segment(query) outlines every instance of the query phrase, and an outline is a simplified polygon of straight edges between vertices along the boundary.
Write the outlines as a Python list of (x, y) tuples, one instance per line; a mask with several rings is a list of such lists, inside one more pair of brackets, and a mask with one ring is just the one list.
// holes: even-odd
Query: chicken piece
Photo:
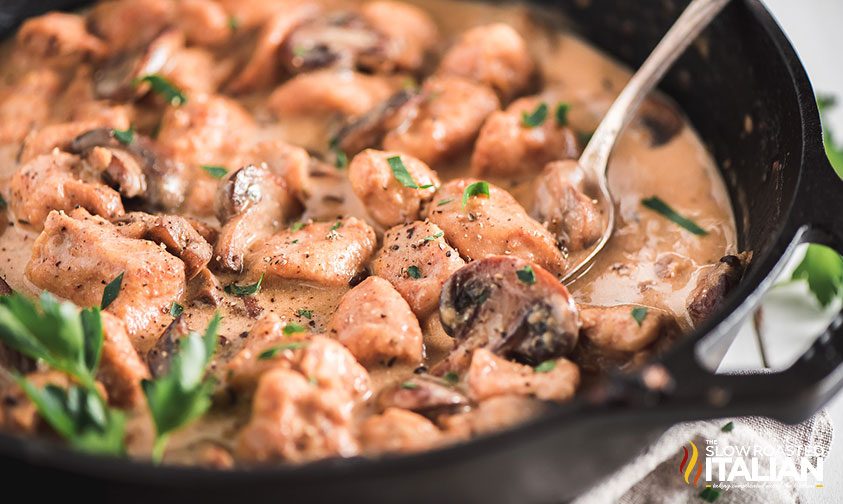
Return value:
[(233, 31), (229, 24), (229, 17), (224, 8), (218, 3), (212, 0), (180, 0), (176, 6), (177, 14), (175, 19), (179, 27), (185, 34), (187, 41), (191, 45), (213, 47), (222, 45), (230, 39)]
[(360, 438), (364, 451), (370, 454), (378, 454), (388, 452), (401, 452), (406, 453), (434, 448), (441, 440), (441, 434), (438, 428), (429, 420), (424, 417), (412, 412), (396, 408), (389, 408), (382, 414), (370, 417), (362, 424)]
[(498, 99), (490, 88), (461, 77), (453, 76), (435, 76), (426, 80), (421, 90), (421, 94), (401, 107), (393, 120), (394, 126), (386, 134), (383, 141), (383, 147), (387, 150), (400, 152), (417, 157), (429, 165), (433, 165), (459, 154), (468, 149), (477, 136), (485, 119), (500, 106)]
[(534, 71), (534, 63), (524, 39), (509, 25), (500, 23), (475, 27), (463, 33), (457, 43), (449, 49), (443, 57), (438, 70), (438, 74), (465, 77), (493, 88), (503, 102), (509, 101), (527, 88)]
[[(426, 317), (438, 307), (440, 294), (443, 285), (450, 275), (464, 266), (465, 262), (459, 255), (444, 239), (444, 232), (436, 225), (428, 221), (424, 221), (393, 227), (386, 232), (383, 239), (383, 246), (372, 261), (372, 270), (374, 274), (391, 282), (397, 291), (406, 299), (414, 313), (421, 319)], [(407, 271), (413, 265), (419, 272), (418, 279)]]
[(125, 212), (119, 193), (104, 185), (94, 181), (88, 182), (81, 180), (81, 167), (79, 157), (55, 150), (50, 154), (38, 156), (19, 169), (11, 179), (9, 205), (17, 220), (40, 229), (49, 213), (55, 210), (69, 211), (77, 207), (82, 207), (90, 212), (108, 219), (116, 218)]
[(365, 267), (373, 253), (376, 245), (376, 236), (374, 231), (367, 223), (352, 217), (332, 222), (316, 222), (308, 224), (297, 230), (284, 230), (255, 245), (245, 257), (246, 269), (256, 275), (264, 272), (268, 275), (288, 279), (293, 279), (325, 285), (343, 285), (348, 283)]
[(374, 276), (368, 278), (345, 294), (333, 314), (327, 328), (328, 335), (336, 339), (350, 350), (357, 360), (365, 364), (391, 363), (397, 360), (415, 364), (421, 363), (424, 353), (422, 332), (417, 319), (406, 302), (387, 280)]
[(251, 0), (247, 2), (240, 0), (214, 0), (229, 14), (230, 18), (236, 20), (237, 32), (247, 31), (259, 27), (264, 24), (269, 22), (273, 15), (281, 11), (289, 11), (301, 4), (309, 4), (312, 0)]
[(478, 194), (467, 198), (465, 206), (461, 205), (467, 187), (477, 181), (473, 179), (457, 179), (444, 184), (437, 193), (434, 199), (435, 204), (429, 208), (429, 220), (443, 229), (445, 240), (458, 250), (463, 258), (469, 261), (497, 255), (508, 255), (536, 263), (557, 276), (562, 276), (566, 266), (566, 259), (563, 255), (556, 240), (548, 230), (531, 218), (519, 203), (506, 191), (492, 184), (488, 184), (489, 196)]
[[(197, 168), (201, 165), (224, 165), (238, 153), (241, 145), (247, 141), (254, 125), (253, 119), (245, 109), (232, 99), (217, 95), (198, 94), (190, 96), (187, 103), (179, 107), (169, 107), (164, 114), (157, 140), (158, 146), (163, 153), (178, 162), (193, 166)], [(210, 175), (201, 170), (202, 178), (211, 179)]]
[[(261, 375), (267, 370), (277, 366), (277, 359), (259, 359), (259, 355), (265, 350), (274, 346), (292, 343), (296, 345), (303, 345), (307, 335), (303, 334), (293, 334), (287, 337), (283, 333), (283, 329), (289, 322), (271, 311), (267, 315), (257, 321), (248, 332), (244, 342), (238, 353), (231, 358), (226, 365), (226, 374), (227, 382), (237, 390), (247, 392), (254, 390)], [(287, 356), (292, 356), (293, 348), (282, 352)]]
[[(577, 351), (576, 360), (581, 363), (584, 371), (594, 374), (619, 368), (624, 369), (637, 366), (652, 354), (667, 346), (679, 337), (682, 331), (673, 315), (663, 310), (651, 307), (641, 307), (633, 305), (597, 306), (581, 305), (580, 309), (581, 331), (580, 345)], [(637, 310), (637, 316), (641, 318), (640, 323), (633, 311)]]
[(561, 161), (548, 164), (543, 173), (535, 181), (535, 199), (531, 214), (558, 238), (569, 252), (574, 252), (588, 248), (602, 236), (604, 229), (604, 219), (600, 207), (594, 200), (583, 193), (582, 173), (579, 169), (576, 161)]
[(335, 456), (347, 457), (359, 454), (359, 446), (352, 432), (352, 412), (355, 402), (346, 392), (336, 389), (325, 389), (309, 382), (306, 376), (285, 368), (276, 368), (266, 372), (261, 378), (254, 396), (251, 419), (238, 435), (236, 451), (239, 458), (250, 463), (266, 463), (276, 461), (301, 462)]
[(251, 164), (258, 165), (265, 164), (273, 174), (282, 178), (286, 183), (288, 189), (302, 204), (306, 201), (312, 192), (312, 182), (310, 178), (310, 171), (311, 159), (306, 150), (279, 140), (270, 140), (257, 143), (241, 155), (235, 166), (245, 166)]
[(407, 71), (417, 71), (425, 61), (425, 57), (435, 44), (438, 37), (438, 30), (436, 25), (427, 13), (418, 7), (403, 2), (385, 1), (373, 1), (364, 4), (360, 9), (361, 16), (376, 30), (386, 36), (386, 42), (387, 46), (384, 51), (388, 60), (397, 68)]
[(219, 187), (215, 204), (216, 216), (223, 225), (214, 248), (215, 263), (223, 270), (238, 272), (242, 271), (244, 257), (251, 246), (259, 240), (269, 237), (297, 207), (297, 203), (289, 193), (283, 179), (264, 166), (249, 165), (234, 172), (228, 174)]
[(266, 102), (266, 106), (279, 120), (289, 116), (312, 115), (316, 114), (329, 115), (356, 116), (365, 113), (390, 96), (394, 91), (386, 78), (343, 70), (326, 69), (301, 74), (294, 77), (275, 89)]
[[(395, 152), (386, 152), (368, 149), (355, 156), (349, 166), (348, 176), (351, 182), (352, 189), (365, 206), (368, 214), (379, 224), (386, 228), (418, 220), (420, 210), (423, 204), (430, 201), (440, 184), (437, 174), (423, 162), (413, 157)], [(396, 171), (396, 167), (405, 169), (411, 180), (398, 179), (404, 174)]]
[(198, 301), (216, 307), (220, 306), (223, 302), (224, 298), (224, 290), (221, 284), (214, 274), (207, 268), (203, 268), (188, 282), (186, 298), (187, 302)]
[(19, 143), (32, 129), (40, 126), (47, 122), (55, 100), (61, 89), (62, 80), (56, 71), (45, 67), (41, 67), (27, 72), (17, 81), (3, 87), (0, 91), (0, 144)]
[(383, 389), (379, 395), (377, 403), (382, 409), (397, 408), (412, 411), (429, 418), (436, 418), (443, 414), (451, 414), (467, 409), (470, 403), (469, 399), (455, 387), (454, 383), (428, 375), (422, 374), (395, 385)]
[(197, 232), (188, 220), (182, 217), (173, 215), (152, 215), (141, 212), (132, 212), (115, 220), (118, 232), (129, 238), (149, 240), (163, 246), (170, 253), (184, 261), (186, 280), (190, 280), (206, 267), (212, 257), (212, 249), (205, 239)]
[(19, 162), (24, 165), (39, 155), (48, 154), (55, 148), (67, 151), (73, 140), (83, 133), (98, 128), (122, 128), (123, 124), (112, 124), (106, 121), (92, 120), (52, 124), (32, 131), (24, 140), (19, 157)]
[(103, 288), (123, 273), (122, 283), (117, 297), (106, 310), (123, 321), (136, 349), (145, 353), (152, 344), (169, 317), (167, 313), (172, 302), (181, 298), (185, 288), (185, 264), (152, 242), (128, 238), (120, 234), (114, 226), (100, 217), (92, 216), (82, 209), (77, 209), (69, 215), (55, 211), (50, 213), (44, 224), (44, 230), (34, 243), (31, 257), (26, 267), (26, 276), (36, 286), (48, 290), (81, 306), (98, 306), (102, 300)]
[(284, 9), (273, 14), (262, 27), (248, 63), (228, 85), (228, 91), (235, 93), (241, 93), (258, 89), (271, 84), (276, 81), (279, 76), (279, 64), (281, 49), (295, 28), (307, 20), (318, 15), (319, 9), (315, 4), (306, 3), (294, 6), (289, 9)]
[(441, 421), (446, 438), (454, 440), (464, 440), (484, 434), (499, 432), (512, 426), (520, 424), (529, 419), (539, 416), (546, 407), (540, 400), (519, 395), (509, 395), (507, 396), (495, 396), (483, 401), (475, 408), (468, 412), (447, 417)]
[(569, 354), (578, 343), (579, 323), (576, 305), (566, 288), (551, 274), (537, 265), (515, 257), (494, 256), (470, 263), (452, 275), (444, 285), (440, 299), (440, 320), (445, 331), (455, 339), (457, 346), (446, 359), (433, 370), (435, 375), (450, 370), (460, 370), (467, 367), (472, 353), (479, 348), (485, 348), (508, 359), (514, 359), (534, 365)]
[[(542, 96), (534, 96), (516, 100), (506, 110), (493, 113), (483, 125), (476, 143), (471, 160), (471, 172), (473, 176), (480, 177), (488, 176), (512, 178), (522, 178), (533, 176), (549, 162), (567, 159), (578, 159), (580, 152), (577, 139), (573, 131), (564, 125), (559, 125), (555, 116), (557, 103)], [(532, 114), (541, 106), (547, 107), (547, 118), (540, 124), (533, 126), (525, 124), (524, 116)]]
[(752, 252), (743, 252), (736, 255), (728, 255), (723, 258), (699, 279), (697, 285), (688, 297), (687, 307), (690, 318), (695, 325), (699, 325), (714, 313), (722, 304), (725, 299), (740, 282), (746, 269), (751, 261)]
[(528, 395), (543, 400), (565, 402), (572, 398), (579, 384), (580, 374), (576, 364), (565, 358), (547, 361), (541, 366), (553, 368), (547, 371), (539, 372), (528, 366), (509, 361), (496, 355), (483, 347), (474, 352), (467, 376), (467, 382), (472, 400), (481, 401), (495, 396), (518, 395)]
[(146, 45), (158, 35), (176, 18), (176, 3), (169, 0), (121, 0), (98, 3), (91, 11), (88, 18), (88, 26), (93, 33), (104, 39), (109, 50), (113, 54), (129, 51)]
[[(49, 427), (42, 419), (36, 407), (30, 400), (22, 388), (16, 382), (12, 381), (4, 386), (0, 386), (0, 426), (4, 431), (23, 434), (29, 434), (44, 433)], [(26, 377), (32, 384), (39, 388), (43, 388), (50, 385), (66, 388), (72, 384), (70, 377), (64, 373), (50, 369), (51, 370), (29, 372)]]
[(22, 24), (16, 36), (16, 41), (19, 47), (31, 58), (42, 60), (48, 64), (57, 64), (63, 67), (71, 67), (87, 60), (97, 60), (106, 54), (107, 48), (103, 41), (92, 35), (86, 30), (84, 17), (77, 14), (51, 12), (46, 14), (29, 19)]
[(218, 68), (213, 54), (208, 50), (196, 47), (180, 48), (167, 60), (160, 73), (174, 85), (188, 96), (211, 93), (216, 92), (223, 76)]
[(132, 408), (146, 403), (141, 386), (141, 380), (150, 378), (149, 370), (137, 353), (122, 321), (108, 312), (102, 312), (101, 317), (103, 328), (103, 342), (97, 378), (102, 384), (107, 392), (109, 403), (114, 406), (125, 408)]

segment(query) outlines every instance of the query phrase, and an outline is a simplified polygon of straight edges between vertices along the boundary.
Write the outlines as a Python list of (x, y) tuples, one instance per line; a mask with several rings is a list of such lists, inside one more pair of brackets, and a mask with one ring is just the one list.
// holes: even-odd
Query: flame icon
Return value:
[[(689, 443), (691, 448), (689, 461), (689, 451), (687, 447), (683, 447), (683, 457), (679, 467), (679, 472), (684, 478), (685, 483), (690, 485), (697, 486), (699, 480), (702, 472), (702, 463), (698, 464), (699, 452), (697, 446), (691, 441)], [(696, 466), (696, 474), (691, 482), (691, 476)]]

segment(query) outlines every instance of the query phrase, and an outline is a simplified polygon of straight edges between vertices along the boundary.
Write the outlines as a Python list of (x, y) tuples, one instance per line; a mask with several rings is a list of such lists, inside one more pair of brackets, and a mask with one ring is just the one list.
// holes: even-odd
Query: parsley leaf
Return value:
[(806, 279), (809, 288), (822, 307), (828, 306), (843, 290), (843, 258), (835, 251), (822, 245), (812, 244), (807, 247), (805, 256), (802, 261), (793, 272), (792, 280)]
[(164, 77), (158, 74), (150, 74), (134, 80), (135, 85), (146, 83), (150, 85), (151, 90), (162, 97), (166, 102), (174, 106), (180, 106), (187, 103), (187, 97), (181, 90)]
[(262, 352), (258, 356), (258, 360), (268, 360), (273, 358), (283, 351), (288, 350), (294, 350), (303, 348), (308, 345), (306, 341), (294, 341), (274, 346)]
[(335, 231), (342, 227), (342, 221), (336, 221), (331, 227), (329, 230), (331, 231)]
[(548, 117), (548, 105), (542, 101), (532, 113), (524, 112), (522, 114), (521, 122), (524, 127), (533, 128), (542, 125)]
[(228, 169), (225, 167), (217, 165), (201, 165), (201, 168), (214, 178), (217, 179), (222, 179), (228, 173)]
[(227, 20), (227, 24), (229, 29), (233, 32), (235, 32), (239, 29), (240, 23), (239, 19), (235, 16), (230, 16)]
[(7, 203), (5, 199), (4, 199), (2, 195), (0, 195), (0, 210), (2, 210), (6, 208), (7, 207)]
[(312, 319), (313, 315), (313, 311), (309, 309), (299, 309), (296, 311), (296, 315), (300, 317), (303, 317), (308, 319)]
[(226, 293), (239, 297), (243, 297), (256, 294), (260, 291), (261, 285), (264, 278), (264, 274), (262, 274), (256, 283), (242, 286), (235, 283), (227, 285), (224, 289)]
[(721, 431), (726, 433), (731, 432), (734, 428), (734, 423), (731, 421), (730, 421), (721, 428)]
[(444, 232), (440, 231), (432, 235), (428, 236), (423, 239), (423, 242), (430, 242), (435, 240), (440, 237), (444, 236)]
[(563, 127), (569, 125), (568, 115), (570, 108), (570, 104), (560, 102), (558, 103), (555, 111), (555, 115), (556, 125), (559, 127)]
[(490, 197), (490, 191), (488, 182), (482, 181), (478, 181), (470, 184), (465, 188), (462, 198), (462, 205), (464, 209), (468, 202), (469, 198), (477, 196), (485, 195), (487, 198)]
[(556, 360), (546, 360), (535, 367), (534, 370), (537, 373), (546, 373), (552, 371), (556, 366)]
[(182, 314), (184, 310), (184, 307), (180, 304), (179, 303), (174, 301), (171, 305), (169, 312), (171, 316), (175, 318)]
[(305, 225), (306, 224), (300, 221), (295, 221), (290, 227), (290, 231), (292, 232), (296, 232), (302, 229)]
[(447, 199), (442, 199), (437, 202), (437, 206), (443, 206), (453, 201), (453, 198), (445, 198)]
[(413, 265), (408, 267), (406, 271), (407, 271), (408, 276), (414, 279), (419, 279), (422, 275), (419, 268), (417, 266)]
[(678, 213), (666, 203), (657, 196), (642, 199), (642, 205), (656, 212), (661, 214), (668, 219), (692, 233), (699, 236), (703, 236), (708, 234), (707, 232), (691, 220), (684, 217)]
[(639, 327), (643, 324), (643, 320), (644, 321), (648, 314), (648, 308), (644, 307), (634, 307), (631, 311), (631, 315)]
[(282, 331), (283, 335), (287, 336), (298, 333), (302, 333), (306, 331), (305, 327), (299, 324), (295, 323), (288, 323), (283, 327)]
[(523, 268), (516, 271), (516, 275), (519, 280), (526, 284), (531, 285), (535, 284), (536, 280), (535, 273), (533, 269), (529, 264)]
[(411, 390), (419, 388), (418, 384), (411, 381), (406, 381), (401, 383), (400, 387), (403, 389)]
[(712, 487), (706, 487), (699, 495), (700, 498), (705, 501), (711, 503), (715, 502), (720, 496), (721, 494), (720, 490), (716, 489)]
[(108, 283), (104, 289), (101, 302), (101, 308), (106, 309), (119, 295), (124, 275), (124, 272), (122, 272), (109, 283)]
[(205, 376), (207, 367), (217, 347), (217, 333), (221, 317), (217, 312), (208, 325), (203, 336), (193, 331), (181, 339), (178, 352), (173, 355), (168, 373), (153, 380), (145, 380), (141, 383), (156, 430), (156, 437), (153, 450), (153, 460), (158, 462), (162, 459), (170, 433), (193, 421), (206, 412), (211, 405), (211, 396), (213, 380)]
[(134, 138), (135, 131), (133, 126), (131, 126), (126, 130), (112, 129), (112, 133), (115, 139), (116, 139), (121, 143), (125, 145), (129, 145), (133, 142)]
[[(420, 189), (406, 168), (399, 155), (387, 158), (388, 165), (389, 164), (394, 177), (404, 186), (413, 189)], [(430, 184), (424, 187), (432, 187)]]
[(443, 377), (445, 381), (452, 385), (458, 384), (459, 380), (459, 376), (456, 372), (452, 371), (446, 373)]

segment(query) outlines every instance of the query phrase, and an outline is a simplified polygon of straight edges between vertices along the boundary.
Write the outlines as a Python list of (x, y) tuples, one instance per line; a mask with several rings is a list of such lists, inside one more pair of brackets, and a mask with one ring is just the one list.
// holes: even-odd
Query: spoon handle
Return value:
[(637, 110), (642, 101), (657, 84), (675, 61), (730, 1), (728, 0), (693, 0), (628, 83), (606, 114), (580, 157), (580, 165), (591, 172), (598, 180), (604, 179), (610, 154), (619, 135)]

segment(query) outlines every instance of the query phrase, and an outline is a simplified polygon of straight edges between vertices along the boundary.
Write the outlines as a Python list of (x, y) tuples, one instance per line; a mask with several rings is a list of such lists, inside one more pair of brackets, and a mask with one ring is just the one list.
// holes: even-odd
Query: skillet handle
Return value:
[[(679, 349), (677, 353), (663, 363), (675, 381), (675, 388), (662, 403), (679, 420), (761, 415), (777, 419), (787, 423), (797, 423), (810, 417), (825, 405), (843, 386), (843, 310), (840, 310), (831, 323), (804, 354), (787, 369), (771, 373), (716, 375), (701, 365), (698, 356), (698, 344), (688, 344)], [(795, 235), (790, 251), (799, 243), (810, 242), (830, 246), (843, 255), (843, 183), (822, 153), (807, 158), (806, 166), (815, 167), (802, 183), (794, 207), (798, 209), (787, 229), (792, 229)], [(718, 329), (727, 332), (738, 327), (771, 282), (767, 282), (750, 296), (741, 312), (723, 322), (727, 327)], [(821, 148), (813, 152), (824, 152)]]

